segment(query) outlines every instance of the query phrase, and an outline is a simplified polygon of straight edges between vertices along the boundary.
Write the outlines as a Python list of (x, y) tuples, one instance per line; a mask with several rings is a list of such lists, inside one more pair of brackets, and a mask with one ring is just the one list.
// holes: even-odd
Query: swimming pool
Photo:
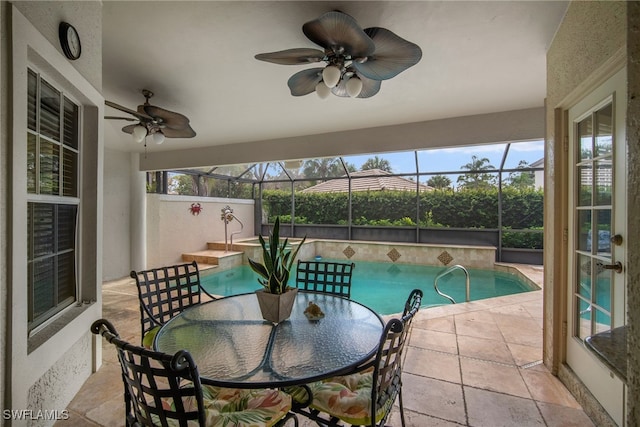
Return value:
[[(353, 272), (351, 298), (370, 307), (382, 315), (400, 313), (411, 290), (418, 288), (424, 292), (422, 303), (424, 307), (437, 305), (450, 304), (448, 300), (437, 294), (433, 287), (434, 277), (445, 269), (443, 267), (358, 261)], [(491, 270), (468, 269), (470, 277), (470, 300), (476, 300), (537, 290), (537, 288), (521, 280), (513, 274)], [(256, 275), (249, 266), (243, 265), (224, 271), (218, 272), (202, 277), (201, 282), (204, 288), (212, 294), (226, 296), (254, 291), (260, 288)], [(442, 292), (451, 296), (458, 302), (465, 302), (465, 274), (458, 270), (439, 279), (438, 286)], [(295, 272), (291, 272), (291, 283), (295, 283)]]

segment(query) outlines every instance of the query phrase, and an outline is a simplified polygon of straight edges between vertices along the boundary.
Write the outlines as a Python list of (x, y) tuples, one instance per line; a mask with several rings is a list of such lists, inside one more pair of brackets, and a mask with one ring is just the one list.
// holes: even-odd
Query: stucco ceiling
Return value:
[[(172, 150), (239, 143), (430, 120), (542, 106), (545, 94), (546, 52), (568, 4), (560, 1), (509, 1), (487, 2), (437, 1), (323, 2), (319, 1), (195, 2), (104, 1), (103, 6), (103, 90), (105, 98), (133, 109), (144, 101), (140, 92), (144, 87), (156, 93), (151, 103), (187, 115), (198, 136), (190, 139), (169, 139), (161, 146), (150, 146), (149, 151)], [(418, 64), (390, 80), (384, 81), (380, 93), (369, 99), (349, 99), (332, 96), (323, 100), (312, 94), (301, 97), (290, 96), (287, 79), (305, 66), (284, 66), (254, 60), (254, 54), (298, 47), (318, 47), (301, 33), (302, 24), (330, 10), (340, 10), (353, 16), (363, 28), (377, 26), (387, 28), (422, 47), (423, 57)], [(105, 124), (105, 140), (107, 148), (140, 152), (144, 147), (131, 141), (131, 137), (119, 130), (129, 122), (108, 120)], [(118, 115), (116, 110), (106, 106), (106, 115)]]

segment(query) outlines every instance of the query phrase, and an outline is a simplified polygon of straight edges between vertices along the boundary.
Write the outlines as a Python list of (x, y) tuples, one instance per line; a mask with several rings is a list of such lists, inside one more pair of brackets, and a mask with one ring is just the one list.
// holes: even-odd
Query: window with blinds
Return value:
[(29, 300), (28, 319), (30, 332), (76, 300), (76, 273), (78, 198), (79, 152), (79, 107), (38, 73), (28, 69), (27, 153), (28, 233), (28, 296)]

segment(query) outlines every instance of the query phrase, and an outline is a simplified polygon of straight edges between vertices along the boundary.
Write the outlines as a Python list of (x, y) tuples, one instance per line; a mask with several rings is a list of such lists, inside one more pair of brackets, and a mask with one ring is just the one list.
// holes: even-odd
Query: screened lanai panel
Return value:
[(418, 151), (418, 163), (420, 172), (449, 172), (475, 170), (485, 170), (498, 169), (501, 163), (506, 144), (489, 144), (485, 145), (440, 149), (434, 149)]
[(210, 174), (216, 175), (220, 175), (238, 178), (248, 179), (252, 179), (256, 180), (261, 176), (260, 171), (265, 169), (256, 168), (256, 164), (252, 163), (247, 163), (245, 164), (238, 164), (234, 165), (218, 166), (214, 168), (210, 168)]
[(346, 175), (346, 171), (340, 158), (338, 157), (327, 157), (323, 158), (305, 159), (300, 166), (300, 179), (306, 179), (311, 180), (310, 184), (314, 185), (328, 178), (342, 177)]
[(378, 169), (396, 174), (416, 174), (416, 166), (415, 151), (408, 151), (406, 152), (396, 152), (369, 154), (343, 157), (345, 164), (353, 166), (357, 170), (369, 170)]
[(544, 140), (536, 140), (534, 141), (529, 141), (514, 143), (510, 144), (508, 152), (503, 169), (516, 169), (522, 167), (530, 167), (544, 158)]
[(344, 225), (348, 224), (349, 194), (349, 180), (346, 178), (338, 178), (336, 179), (329, 179), (322, 181), (315, 185), (295, 192), (295, 210), (296, 224), (323, 224)]

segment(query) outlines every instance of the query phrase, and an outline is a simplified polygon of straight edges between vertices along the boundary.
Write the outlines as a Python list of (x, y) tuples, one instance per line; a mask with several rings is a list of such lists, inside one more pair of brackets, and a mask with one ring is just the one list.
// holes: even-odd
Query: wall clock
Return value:
[(67, 58), (71, 60), (75, 60), (79, 58), (81, 54), (81, 45), (80, 38), (78, 34), (76, 29), (70, 24), (65, 22), (61, 22), (59, 26), (59, 37), (61, 45), (63, 52)]

